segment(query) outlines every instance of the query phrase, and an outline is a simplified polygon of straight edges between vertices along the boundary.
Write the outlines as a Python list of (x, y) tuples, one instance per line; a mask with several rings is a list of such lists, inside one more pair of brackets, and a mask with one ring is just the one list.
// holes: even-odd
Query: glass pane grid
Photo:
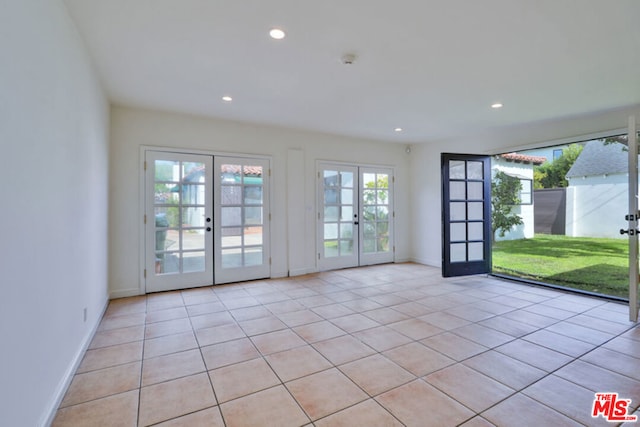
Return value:
[(451, 263), (464, 263), (472, 261), (484, 261), (484, 245), (485, 241), (484, 230), (484, 161), (466, 160), (450, 160), (448, 164), (449, 180), (449, 257)]
[(222, 197), (221, 204), (230, 210), (222, 213), (223, 226), (221, 231), (222, 237), (222, 268), (236, 268), (263, 265), (263, 231), (264, 217), (263, 182), (264, 166), (243, 163), (231, 165), (221, 165), (222, 185)]

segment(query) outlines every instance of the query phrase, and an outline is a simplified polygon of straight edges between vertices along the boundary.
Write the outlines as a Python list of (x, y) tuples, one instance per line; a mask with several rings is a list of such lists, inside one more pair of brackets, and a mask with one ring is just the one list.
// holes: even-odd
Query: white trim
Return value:
[(139, 288), (128, 288), (130, 289), (125, 289), (114, 291), (109, 293), (109, 298), (110, 300), (114, 299), (123, 298), (142, 295), (140, 292)]
[[(144, 221), (144, 217), (146, 209), (146, 203), (145, 196), (146, 192), (145, 187), (145, 167), (146, 151), (150, 150), (141, 145), (140, 149), (139, 164), (139, 186), (138, 201), (139, 201), (137, 217), (138, 218), (137, 223), (139, 224), (138, 231), (139, 238), (138, 239), (139, 252), (138, 265), (138, 295), (145, 295), (146, 281), (144, 271), (146, 267), (145, 263), (146, 255), (146, 233)], [(117, 293), (123, 291), (115, 291)]]
[(601, 131), (593, 133), (557, 139), (541, 141), (517, 146), (497, 148), (489, 151), (484, 154), (491, 155), (497, 155), (512, 152), (552, 147), (555, 146), (566, 145), (574, 143), (585, 142), (591, 140), (600, 139), (617, 135), (625, 134), (628, 130), (625, 128), (617, 128), (611, 130)]
[[(409, 262), (413, 262), (418, 264), (430, 266), (438, 268), (442, 268), (441, 260), (439, 259), (437, 260), (428, 258), (414, 257), (410, 257), (408, 261)], [(401, 261), (396, 261), (399, 262)]]
[(297, 269), (295, 270), (290, 270), (288, 274), (288, 275), (292, 277), (296, 276), (300, 276), (308, 274), (315, 272), (315, 271), (308, 269)]
[(41, 419), (40, 426), (50, 426), (56, 417), (57, 411), (73, 379), (75, 374), (83, 359), (86, 352), (94, 337), (103, 318), (110, 301), (107, 299), (101, 311), (100, 315), (96, 317), (96, 321), (90, 332), (85, 338), (79, 349), (76, 353), (58, 385), (48, 406)]
[(326, 163), (334, 165), (343, 166), (359, 167), (368, 168), (384, 168), (394, 170), (395, 174), (395, 167), (391, 165), (387, 164), (360, 163), (354, 162), (339, 161), (322, 159), (316, 159), (316, 171), (319, 171), (319, 163)]
[(638, 212), (638, 145), (636, 117), (632, 114), (628, 120), (628, 199), (628, 214), (634, 217), (628, 220), (629, 258), (629, 320), (632, 322), (637, 322), (638, 316), (638, 235), (631, 232), (638, 229), (638, 222), (635, 217)]
[(280, 278), (284, 278), (289, 276), (289, 273), (286, 271), (275, 271), (277, 272), (271, 271), (270, 278), (273, 279)]
[(208, 155), (213, 156), (238, 157), (271, 160), (273, 156), (264, 154), (253, 154), (229, 152), (222, 151), (208, 150), (197, 149), (181, 148), (147, 145), (140, 146), (141, 151), (157, 151), (180, 154)]

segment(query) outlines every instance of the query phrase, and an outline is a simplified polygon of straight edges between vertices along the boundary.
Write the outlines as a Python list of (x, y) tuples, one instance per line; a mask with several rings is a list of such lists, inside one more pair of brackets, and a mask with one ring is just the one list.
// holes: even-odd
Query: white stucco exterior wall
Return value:
[(628, 212), (628, 174), (614, 174), (606, 176), (578, 177), (570, 179), (566, 199), (566, 235), (574, 237), (594, 237), (627, 238), (627, 235), (620, 235), (619, 230), (628, 228), (628, 222), (623, 218)]

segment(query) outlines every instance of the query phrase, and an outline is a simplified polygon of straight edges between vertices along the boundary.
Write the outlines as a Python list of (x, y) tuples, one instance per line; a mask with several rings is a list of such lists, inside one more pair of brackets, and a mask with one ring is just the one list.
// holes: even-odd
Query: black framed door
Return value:
[(490, 160), (489, 156), (463, 154), (441, 153), (442, 194), (442, 273), (444, 277), (489, 273), (491, 269), (491, 181)]

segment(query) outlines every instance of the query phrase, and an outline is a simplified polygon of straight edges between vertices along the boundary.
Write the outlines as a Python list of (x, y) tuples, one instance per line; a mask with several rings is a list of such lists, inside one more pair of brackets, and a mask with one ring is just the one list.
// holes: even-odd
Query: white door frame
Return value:
[[(145, 145), (141, 145), (139, 149), (139, 157), (138, 168), (139, 172), (138, 193), (139, 194), (138, 215), (140, 219), (138, 231), (138, 257), (139, 261), (138, 276), (138, 291), (140, 295), (147, 293), (146, 286), (146, 227), (144, 223), (144, 217), (146, 209), (145, 196), (146, 192), (145, 167), (145, 159), (147, 151), (159, 151), (168, 153), (183, 154), (206, 155), (211, 156), (215, 159), (217, 157), (228, 157), (258, 159), (266, 160), (271, 164), (272, 157), (267, 155), (238, 153), (182, 148)], [(273, 192), (269, 192), (268, 201), (270, 207), (272, 204)], [(215, 186), (215, 178), (213, 183)]]
[[(316, 199), (317, 209), (316, 237), (317, 267), (319, 271), (390, 262), (395, 262), (394, 221), (395, 216), (394, 207), (394, 180), (395, 172), (393, 166), (339, 162), (327, 160), (316, 160), (316, 189), (317, 195)], [(336, 257), (324, 257), (324, 180), (322, 174), (323, 170), (333, 170), (351, 172), (355, 175), (352, 187), (347, 188), (353, 190), (353, 205), (354, 209), (351, 221), (354, 227), (353, 234), (354, 250), (352, 256)], [(364, 173), (379, 173), (388, 174), (388, 227), (389, 239), (388, 244), (389, 252), (364, 253), (363, 248), (365, 223), (362, 181)], [(342, 217), (343, 212), (338, 212), (343, 226), (349, 222), (347, 217)], [(375, 225), (375, 219), (367, 225)], [(336, 224), (340, 228), (340, 221)]]
[(638, 281), (639, 277), (638, 254), (638, 200), (638, 143), (637, 134), (638, 130), (635, 116), (630, 116), (628, 122), (628, 149), (629, 205), (628, 214), (629, 256), (629, 320), (636, 323), (638, 319)]

